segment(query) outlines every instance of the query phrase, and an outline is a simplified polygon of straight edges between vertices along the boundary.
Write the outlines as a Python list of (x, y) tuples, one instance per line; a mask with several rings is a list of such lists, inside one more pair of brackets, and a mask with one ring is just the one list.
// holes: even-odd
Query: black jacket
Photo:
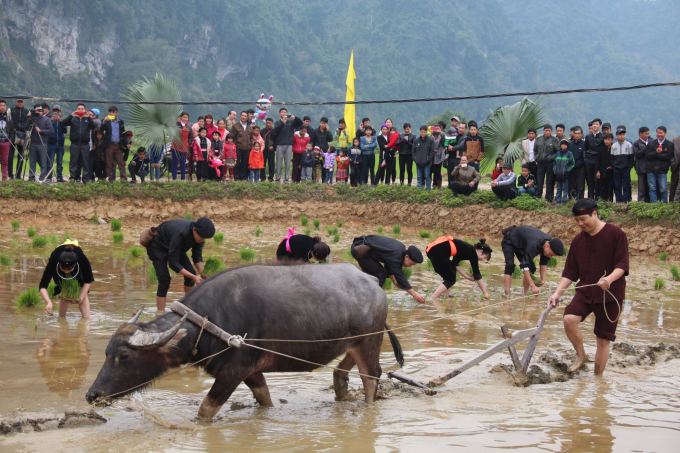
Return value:
[(586, 143), (584, 139), (581, 139), (578, 143), (573, 140), (570, 142), (569, 149), (573, 156), (575, 163), (573, 170), (579, 169), (585, 166), (584, 156)]
[(368, 255), (384, 265), (388, 275), (394, 276), (401, 289), (407, 290), (412, 288), (403, 271), (403, 263), (406, 252), (406, 248), (403, 243), (391, 238), (375, 235), (356, 237), (353, 241), (353, 246), (367, 245), (372, 248)]
[[(53, 131), (51, 119), (51, 114), (49, 115), (44, 115), (42, 116), (34, 122), (35, 127), (33, 129), (31, 135), (31, 141), (30, 148), (35, 150), (44, 147), (46, 148), (50, 137), (52, 135)], [(40, 133), (37, 132), (36, 128), (40, 128)]]
[(93, 121), (90, 117), (69, 116), (60, 122), (64, 126), (70, 126), (69, 136), (72, 144), (79, 145), (84, 145), (89, 143), (91, 135), (91, 131), (96, 127)]
[[(261, 130), (260, 134), (264, 140), (265, 146), (263, 152), (275, 152), (276, 149), (275, 136), (273, 133), (273, 127), (271, 130), (265, 128)], [(271, 146), (275, 149), (270, 149)]]
[(314, 142), (314, 146), (319, 146), (323, 152), (328, 152), (330, 142), (333, 141), (333, 135), (329, 129), (322, 131), (320, 127), (315, 130), (310, 140)]
[(394, 158), (395, 156), (396, 150), (387, 146), (389, 142), (389, 138), (383, 135), (379, 135), (377, 138), (377, 142), (380, 150), (380, 157), (381, 163), (383, 159), (390, 158)]
[(13, 145), (15, 137), (15, 131), (13, 121), (11, 117), (11, 114), (7, 112), (0, 114), (0, 122), (4, 122), (4, 125), (0, 124), (0, 143), (11, 142)]
[(434, 140), (430, 136), (426, 136), (424, 140), (418, 135), (414, 140), (412, 146), (412, 153), (414, 162), (419, 166), (426, 166), (432, 164), (434, 157), (435, 150), (434, 147)]
[[(55, 291), (55, 295), (61, 292), (61, 287), (62, 278), (60, 277), (61, 271), (57, 272), (57, 268), (61, 254), (68, 245), (60, 245), (51, 253), (49, 260), (39, 284), (39, 289), (47, 289), (49, 284), (53, 279), (57, 287)], [(86, 284), (94, 282), (93, 272), (89, 261), (80, 247), (74, 246), (74, 252), (78, 259), (76, 268), (74, 272), (77, 272), (76, 278), (80, 285)]]
[(10, 109), (14, 128), (17, 131), (25, 132), (28, 126), (29, 109), (24, 108), (14, 107)]
[(279, 119), (275, 124), (274, 129), (271, 133), (275, 144), (284, 146), (293, 145), (294, 139), (294, 133), (296, 128), (302, 125), (302, 120), (297, 117), (293, 120), (288, 118), (285, 124)]
[(604, 145), (598, 155), (598, 162), (597, 169), (601, 174), (600, 178), (606, 178), (606, 174), (609, 167), (612, 167), (612, 161), (611, 148)]
[(594, 136), (591, 132), (585, 137), (586, 142), (585, 151), (585, 161), (592, 163), (596, 163), (598, 158), (597, 156), (604, 146), (604, 140), (602, 132), (598, 132), (598, 134)]
[[(104, 135), (103, 139), (103, 143), (104, 149), (111, 145), (111, 140), (112, 128), (111, 121), (102, 121), (101, 129)], [(119, 125), (119, 143), (122, 150), (125, 150), (127, 147), (127, 137), (125, 134), (125, 128), (123, 119), (118, 119)]]
[(411, 134), (401, 134), (395, 145), (400, 147), (399, 151), (400, 155), (412, 155), (412, 150), (413, 140), (415, 139), (415, 135)]
[(646, 149), (647, 173), (660, 174), (667, 174), (670, 168), (670, 164), (674, 154), (674, 146), (671, 140), (666, 138), (662, 146), (662, 153), (656, 153), (659, 146), (659, 139), (651, 140)]
[[(359, 138), (365, 136), (365, 129), (358, 128), (356, 132), (355, 137)], [(373, 132), (372, 136), (375, 137), (376, 135), (376, 130), (370, 126), (368, 126), (372, 131)]]
[(531, 263), (536, 256), (540, 254), (540, 265), (547, 265), (549, 259), (543, 253), (543, 245), (552, 239), (549, 235), (534, 227), (530, 226), (519, 226), (511, 229), (504, 237), (502, 244), (504, 251), (506, 247), (510, 247), (518, 258), (520, 262), (520, 270), (531, 269)]
[(158, 261), (162, 260), (167, 261), (171, 269), (178, 273), (184, 268), (180, 262), (181, 255), (192, 249), (192, 263), (203, 262), (202, 252), (204, 244), (196, 242), (193, 235), (194, 221), (189, 219), (175, 219), (162, 223), (158, 228), (158, 235), (152, 240), (147, 249), (148, 256), (153, 261)]
[(649, 139), (647, 143), (641, 139), (639, 139), (633, 144), (633, 148), (635, 156), (635, 165), (636, 173), (641, 174), (647, 174), (647, 168), (646, 149), (650, 141)]

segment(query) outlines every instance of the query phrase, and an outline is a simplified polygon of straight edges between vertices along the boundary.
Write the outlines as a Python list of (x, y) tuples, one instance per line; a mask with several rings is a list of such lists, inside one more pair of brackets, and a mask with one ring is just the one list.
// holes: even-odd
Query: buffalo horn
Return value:
[(134, 324), (138, 321), (141, 316), (144, 309), (144, 307), (143, 307), (139, 309), (139, 311), (127, 322), (130, 324)]
[(162, 332), (154, 333), (138, 330), (132, 335), (128, 341), (128, 343), (131, 347), (139, 349), (149, 349), (161, 347), (168, 343), (177, 333), (186, 319), (187, 315), (183, 315), (185, 316), (171, 328)]

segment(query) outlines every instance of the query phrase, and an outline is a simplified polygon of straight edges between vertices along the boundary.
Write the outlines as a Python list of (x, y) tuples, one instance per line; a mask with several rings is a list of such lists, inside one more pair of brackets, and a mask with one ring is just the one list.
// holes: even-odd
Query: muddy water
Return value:
[[(510, 362), (503, 352), (448, 382), (437, 396), (393, 392), (369, 407), (359, 401), (334, 402), (331, 372), (324, 370), (302, 374), (273, 374), (266, 376), (276, 408), (260, 409), (245, 386), (239, 387), (212, 424), (194, 425), (198, 405), (212, 384), (212, 378), (199, 370), (187, 369), (161, 380), (153, 389), (118, 401), (114, 406), (97, 410), (110, 421), (102, 426), (0, 437), (2, 451), (322, 451), (446, 451), (466, 447), (470, 452), (502, 448), (529, 451), (677, 451), (680, 427), (680, 359), (648, 367), (608, 368), (605, 378), (595, 379), (590, 372), (568, 382), (517, 388), (500, 373), (488, 373), (493, 364)], [(0, 229), (0, 253), (11, 256), (12, 265), (0, 267), (0, 412), (88, 410), (84, 395), (100, 369), (110, 335), (142, 305), (155, 306), (155, 287), (148, 282), (148, 259), (129, 257), (129, 249), (142, 228), (123, 228), (127, 244), (111, 245), (109, 226), (75, 225), (61, 227), (38, 223), (38, 235), (71, 236), (80, 240), (97, 273), (90, 295), (92, 318), (84, 322), (73, 306), (65, 320), (46, 316), (41, 308), (15, 309), (14, 297), (28, 287), (37, 285), (51, 248), (32, 249), (24, 231), (12, 234), (6, 226)], [(389, 322), (394, 328), (412, 321), (433, 321), (398, 332), (407, 362), (401, 373), (425, 382), (455, 368), (461, 362), (500, 340), (499, 326), (505, 322), (512, 331), (533, 327), (547, 299), (519, 298), (500, 305), (502, 255), (496, 252), (491, 262), (481, 267), (492, 292), (492, 301), (482, 301), (474, 282), (457, 282), (442, 311), (459, 315), (452, 319), (436, 319), (440, 312), (432, 306), (419, 306), (406, 294), (389, 290), (390, 305)], [(680, 285), (668, 276), (668, 262), (634, 262), (624, 314), (618, 331), (619, 340), (639, 344), (680, 341)], [(245, 245), (256, 249), (256, 261), (269, 261), (289, 225), (261, 225), (262, 235), (254, 237), (255, 224), (217, 226), (225, 235), (225, 245), (209, 245), (203, 257), (220, 256), (231, 266), (239, 264), (238, 250)], [(567, 341), (560, 324), (562, 308), (551, 314), (534, 357)], [(351, 260), (346, 253), (353, 236), (376, 231), (376, 227), (349, 223), (341, 228), (341, 243), (332, 245), (334, 261)], [(433, 291), (440, 279), (421, 265), (411, 278), (417, 292)], [(381, 361), (384, 372), (398, 369), (388, 341), (384, 342)], [(591, 318), (582, 325), (589, 354), (595, 354)], [(423, 246), (429, 241), (418, 237), (416, 231), (402, 231), (401, 240)], [(169, 298), (180, 298), (182, 281), (174, 277)], [(663, 291), (652, 291), (655, 276), (667, 280)], [(562, 263), (548, 274), (553, 285), (558, 279)], [(353, 375), (349, 385), (360, 390), (360, 380)], [(322, 224), (321, 236), (329, 237)]]

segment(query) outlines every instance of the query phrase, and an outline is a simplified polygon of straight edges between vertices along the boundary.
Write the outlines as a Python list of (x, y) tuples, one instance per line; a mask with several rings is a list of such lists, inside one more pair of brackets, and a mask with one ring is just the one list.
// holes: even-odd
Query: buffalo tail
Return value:
[(391, 329), (389, 325), (385, 322), (385, 328), (388, 332), (389, 338), (394, 351), (395, 357), (401, 368), (404, 364), (404, 360), (403, 351), (398, 339), (395, 333)]

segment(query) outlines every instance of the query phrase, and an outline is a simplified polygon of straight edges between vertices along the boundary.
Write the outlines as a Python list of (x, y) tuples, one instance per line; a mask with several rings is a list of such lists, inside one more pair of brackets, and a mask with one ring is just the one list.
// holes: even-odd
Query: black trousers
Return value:
[[(537, 180), (538, 177), (537, 173), (538, 171), (536, 162), (527, 162), (526, 165), (527, 165), (530, 172)], [(537, 191), (537, 197), (541, 197), (540, 196)]]
[(599, 182), (596, 176), (598, 170), (597, 166), (597, 162), (587, 161), (587, 159), (585, 163), (586, 175), (586, 179), (588, 186), (588, 198), (593, 199), (593, 200), (599, 198)]
[(572, 199), (579, 200), (584, 198), (585, 188), (585, 182), (586, 172), (585, 167), (582, 167), (578, 169), (573, 169), (569, 174), (569, 179), (568, 183), (569, 189), (569, 198)]
[(13, 166), (14, 156), (15, 150), (13, 146), (10, 146), (10, 150), (8, 160), (9, 177), (12, 178), (21, 179), (24, 161), (24, 149), (23, 145), (15, 145), (16, 149), (17, 157), (16, 161), (17, 161), (16, 171), (17, 172), (13, 173)]
[(248, 166), (250, 150), (244, 150), (237, 147), (237, 161), (235, 169), (235, 180), (248, 180), (249, 175), (249, 171)]
[(517, 193), (511, 185), (500, 186), (492, 187), (492, 191), (503, 201), (511, 200), (517, 197)]
[(680, 169), (676, 169), (675, 171), (671, 173), (671, 179), (670, 183), (668, 187), (669, 198), (669, 202), (675, 202), (675, 196), (680, 180)]
[(454, 181), (449, 184), (449, 188), (453, 191), (454, 194), (459, 195), (466, 195), (466, 196), (471, 194), (477, 190), (477, 186), (470, 187), (468, 184), (462, 185), (455, 181)]
[(442, 163), (438, 164), (432, 164), (430, 168), (431, 173), (432, 177), (431, 182), (432, 180), (432, 187), (441, 187), (442, 181)]
[[(156, 272), (158, 281), (157, 296), (160, 297), (166, 297), (170, 286), (171, 278), (168, 266), (168, 260), (153, 260), (152, 263)], [(180, 263), (185, 269), (194, 274), (197, 274), (188, 256), (185, 253), (180, 255)], [(195, 285), (194, 280), (184, 276), (184, 286), (190, 287)]]
[(260, 174), (260, 182), (266, 181), (266, 169), (268, 169), (269, 179), (270, 182), (274, 181), (275, 165), (275, 151), (264, 151), (263, 153), (265, 168), (261, 169)]
[(614, 181), (613, 170), (607, 169), (606, 174), (602, 174), (598, 182), (599, 188), (599, 199), (606, 201), (613, 201), (614, 187)]
[(362, 271), (379, 279), (379, 286), (382, 287), (389, 276), (386, 268), (376, 259), (372, 257), (370, 253), (363, 258), (357, 260), (358, 263)]
[(359, 163), (351, 163), (350, 166), (350, 173), (349, 175), (350, 179), (350, 183), (352, 187), (357, 187), (360, 182), (361, 178), (361, 164)]
[(545, 195), (545, 199), (550, 202), (554, 199), (555, 185), (555, 176), (553, 168), (553, 163), (545, 164), (537, 163), (537, 172), (536, 195), (537, 199), (542, 197), (544, 184), (546, 189)]
[[(503, 253), (505, 261), (505, 266), (504, 275), (512, 275), (514, 271), (515, 266), (514, 261), (516, 255), (518, 260), (521, 262), (521, 259), (518, 252), (514, 248), (511, 243), (506, 236), (503, 240), (501, 244)], [(536, 272), (536, 268), (533, 259), (529, 264), (529, 270), (532, 275)]]
[(409, 187), (412, 183), (413, 173), (413, 159), (412, 154), (399, 154), (398, 158), (399, 160), (399, 175), (400, 181), (403, 186), (405, 178), (405, 172), (408, 176), (408, 183)]

